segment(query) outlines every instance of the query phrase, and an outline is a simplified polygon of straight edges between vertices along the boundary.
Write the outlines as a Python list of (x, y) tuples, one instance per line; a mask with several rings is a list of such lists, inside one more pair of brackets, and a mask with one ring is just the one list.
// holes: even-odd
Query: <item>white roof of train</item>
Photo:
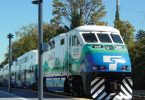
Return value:
[(18, 59), (20, 59), (26, 56), (31, 53), (37, 53), (39, 51), (37, 50), (32, 50), (30, 51), (29, 51), (22, 55), (17, 58)]
[(50, 41), (54, 40), (58, 40), (56, 39), (64, 36), (69, 33), (72, 34), (70, 32), (78, 31), (79, 32), (89, 32), (87, 31), (92, 32), (111, 32), (119, 34), (120, 33), (119, 30), (118, 30), (115, 28), (109, 26), (105, 26), (93, 25), (83, 25), (85, 26), (80, 26), (69, 31), (65, 33), (62, 33), (56, 36), (51, 39), (50, 40)]
[(107, 32), (105, 31), (110, 32), (120, 33), (119, 30), (116, 29), (112, 27), (108, 26), (104, 26), (90, 25), (85, 25), (83, 26), (78, 27), (74, 29), (73, 28), (73, 32), (74, 30), (81, 31), (98, 31)]

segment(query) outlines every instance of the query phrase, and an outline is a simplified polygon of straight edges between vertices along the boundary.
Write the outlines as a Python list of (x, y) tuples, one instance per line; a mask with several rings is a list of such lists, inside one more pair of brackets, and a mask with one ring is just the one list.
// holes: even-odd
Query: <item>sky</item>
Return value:
[[(17, 39), (15, 32), (19, 30), (22, 26), (25, 26), (33, 23), (37, 23), (38, 17), (38, 9), (37, 5), (31, 4), (32, 0), (1, 0), (0, 5), (0, 64), (4, 59), (4, 55), (8, 50), (8, 39), (7, 37), (8, 33), (12, 33), (14, 36), (15, 37), (11, 40), (14, 41)], [(145, 0), (120, 0), (120, 18), (123, 20), (128, 21), (134, 26), (136, 30), (135, 34), (140, 29), (145, 30), (145, 8), (144, 3), (145, 5)], [(113, 26), (113, 22), (115, 18), (114, 19), (116, 8), (116, 0), (103, 0), (103, 3), (107, 12), (105, 18), (103, 18), (103, 21), (107, 22), (109, 26)], [(43, 0), (43, 21), (49, 23), (53, 16), (52, 13), (53, 6), (52, 8), (52, 1), (54, 0)]]

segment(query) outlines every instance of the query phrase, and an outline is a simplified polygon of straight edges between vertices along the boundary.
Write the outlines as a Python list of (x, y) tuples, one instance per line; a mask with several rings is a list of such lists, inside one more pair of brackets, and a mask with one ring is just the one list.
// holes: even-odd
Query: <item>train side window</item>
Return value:
[(50, 50), (55, 48), (55, 41), (53, 41), (55, 40), (51, 41), (50, 48)]
[(72, 46), (76, 46), (80, 44), (80, 41), (79, 41), (77, 36), (75, 35), (73, 36), (72, 37)]
[(65, 41), (64, 39), (65, 38), (61, 39), (61, 45), (63, 45)]
[(51, 44), (50, 46), (50, 50), (55, 48), (55, 44)]
[(76, 39), (76, 45), (77, 47), (80, 43), (80, 42), (77, 36)]
[(69, 38), (69, 47), (71, 47), (71, 42), (72, 38), (70, 36)]
[(21, 75), (18, 75), (18, 80), (21, 80)]
[(75, 46), (75, 38), (76, 37), (72, 36), (72, 46)]

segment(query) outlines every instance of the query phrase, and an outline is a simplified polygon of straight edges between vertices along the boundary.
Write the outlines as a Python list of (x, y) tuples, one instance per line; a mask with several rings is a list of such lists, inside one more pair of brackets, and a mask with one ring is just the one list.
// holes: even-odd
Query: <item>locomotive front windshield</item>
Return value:
[(95, 43), (93, 42), (98, 42), (98, 41), (94, 33), (86, 33), (82, 34), (84, 39), (86, 42), (90, 42)]
[(105, 43), (111, 43), (112, 42), (108, 34), (104, 34), (100, 33), (101, 34), (97, 34), (98, 38), (99, 38), (100, 42)]
[(123, 42), (120, 35), (111, 33), (112, 34), (104, 33), (83, 33), (82, 35), (86, 43), (97, 43), (99, 41), (102, 43), (114, 43), (112, 42), (116, 43), (120, 43), (123, 44)]
[(111, 36), (114, 42), (117, 43), (123, 43), (119, 35), (115, 34), (111, 34)]

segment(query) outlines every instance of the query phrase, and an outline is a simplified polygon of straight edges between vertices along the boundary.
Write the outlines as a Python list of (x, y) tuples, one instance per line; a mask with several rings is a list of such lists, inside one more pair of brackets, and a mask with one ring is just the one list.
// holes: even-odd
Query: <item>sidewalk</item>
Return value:
[(27, 100), (29, 99), (22, 98), (10, 93), (4, 91), (0, 91), (0, 100)]

